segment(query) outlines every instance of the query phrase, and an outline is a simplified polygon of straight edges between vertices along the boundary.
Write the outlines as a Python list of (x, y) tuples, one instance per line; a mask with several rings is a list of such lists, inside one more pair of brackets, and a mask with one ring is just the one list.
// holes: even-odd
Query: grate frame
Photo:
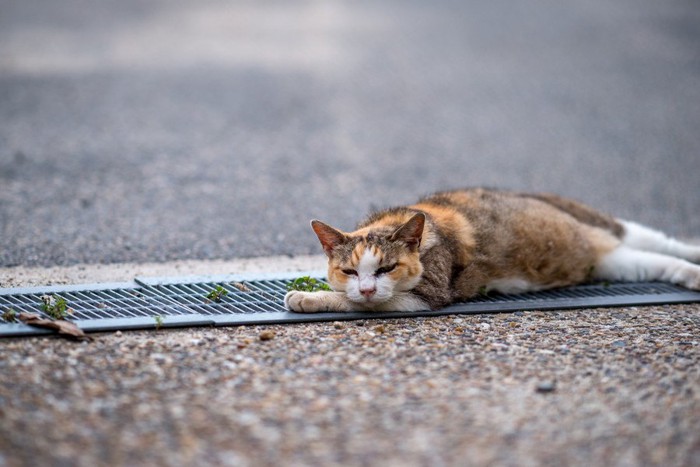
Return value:
[[(64, 298), (74, 313), (67, 317), (86, 332), (96, 332), (164, 327), (217, 326), (255, 324), (268, 324), (367, 319), (417, 317), (540, 310), (541, 311), (586, 308), (672, 304), (700, 302), (700, 293), (670, 284), (654, 282), (591, 284), (513, 295), (494, 294), (482, 296), (435, 311), (405, 312), (369, 312), (301, 314), (288, 312), (282, 303), (287, 284), (296, 277), (307, 275), (323, 280), (324, 271), (302, 272), (278, 274), (161, 277), (138, 277), (132, 282), (23, 288), (0, 289), (0, 314), (9, 308), (43, 314), (40, 308), (42, 295), (56, 295)], [(19, 323), (6, 323), (0, 319), (0, 337), (47, 335), (55, 332)], [(222, 287), (229, 293), (218, 302), (209, 301), (205, 295), (217, 286)]]

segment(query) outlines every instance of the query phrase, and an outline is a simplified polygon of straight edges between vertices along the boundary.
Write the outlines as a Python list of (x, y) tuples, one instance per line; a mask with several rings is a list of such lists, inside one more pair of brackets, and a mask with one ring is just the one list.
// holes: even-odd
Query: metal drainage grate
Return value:
[[(587, 285), (514, 295), (495, 294), (481, 297), (437, 311), (369, 313), (365, 312), (305, 314), (290, 313), (282, 306), (287, 284), (301, 273), (285, 277), (212, 276), (193, 278), (137, 278), (132, 283), (104, 284), (58, 287), (0, 289), (0, 314), (9, 309), (45, 314), (41, 311), (42, 295), (53, 295), (64, 298), (73, 312), (68, 318), (87, 332), (153, 328), (158, 324), (163, 327), (281, 323), (378, 318), (386, 318), (503, 312), (526, 310), (545, 310), (613, 306), (624, 306), (700, 302), (700, 293), (665, 283), (626, 283)], [(53, 332), (17, 323), (6, 323), (0, 319), (0, 336), (13, 336), (47, 334)], [(206, 298), (218, 285), (228, 292), (217, 303)], [(315, 273), (314, 277), (322, 277), (322, 273)]]

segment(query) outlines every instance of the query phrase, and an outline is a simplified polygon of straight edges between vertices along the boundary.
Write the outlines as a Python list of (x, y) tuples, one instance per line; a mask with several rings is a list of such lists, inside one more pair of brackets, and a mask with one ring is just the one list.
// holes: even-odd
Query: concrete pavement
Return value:
[(453, 1), (419, 2), (231, 2), (214, 0), (175, 2), (108, 1), (87, 5), (77, 0), (4, 2), (0, 8), (0, 266), (215, 259), (320, 253), (307, 221), (314, 216), (349, 229), (371, 208), (407, 202), (433, 190), (470, 185), (488, 185), (558, 192), (685, 237), (699, 236), (700, 68), (700, 14), (690, 1), (555, 2)]

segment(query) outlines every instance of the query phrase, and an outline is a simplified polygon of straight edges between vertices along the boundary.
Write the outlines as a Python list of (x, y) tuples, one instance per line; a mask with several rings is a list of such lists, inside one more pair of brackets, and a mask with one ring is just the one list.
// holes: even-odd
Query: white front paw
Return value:
[(296, 291), (295, 290), (287, 292), (284, 301), (285, 305), (289, 310), (294, 312), (311, 313), (329, 311), (327, 301), (323, 299), (323, 294), (319, 292), (312, 292)]

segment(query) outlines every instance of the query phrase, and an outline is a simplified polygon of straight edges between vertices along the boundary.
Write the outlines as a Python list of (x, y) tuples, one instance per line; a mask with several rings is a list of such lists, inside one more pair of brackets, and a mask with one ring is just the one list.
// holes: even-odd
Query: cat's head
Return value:
[(370, 306), (388, 301), (398, 292), (409, 291), (417, 285), (423, 272), (419, 250), (425, 224), (425, 214), (417, 213), (404, 223), (398, 226), (373, 226), (349, 233), (343, 232), (317, 220), (312, 221), (312, 227), (319, 239), (328, 258), (328, 280), (334, 290), (345, 293), (348, 299), (354, 302)]

